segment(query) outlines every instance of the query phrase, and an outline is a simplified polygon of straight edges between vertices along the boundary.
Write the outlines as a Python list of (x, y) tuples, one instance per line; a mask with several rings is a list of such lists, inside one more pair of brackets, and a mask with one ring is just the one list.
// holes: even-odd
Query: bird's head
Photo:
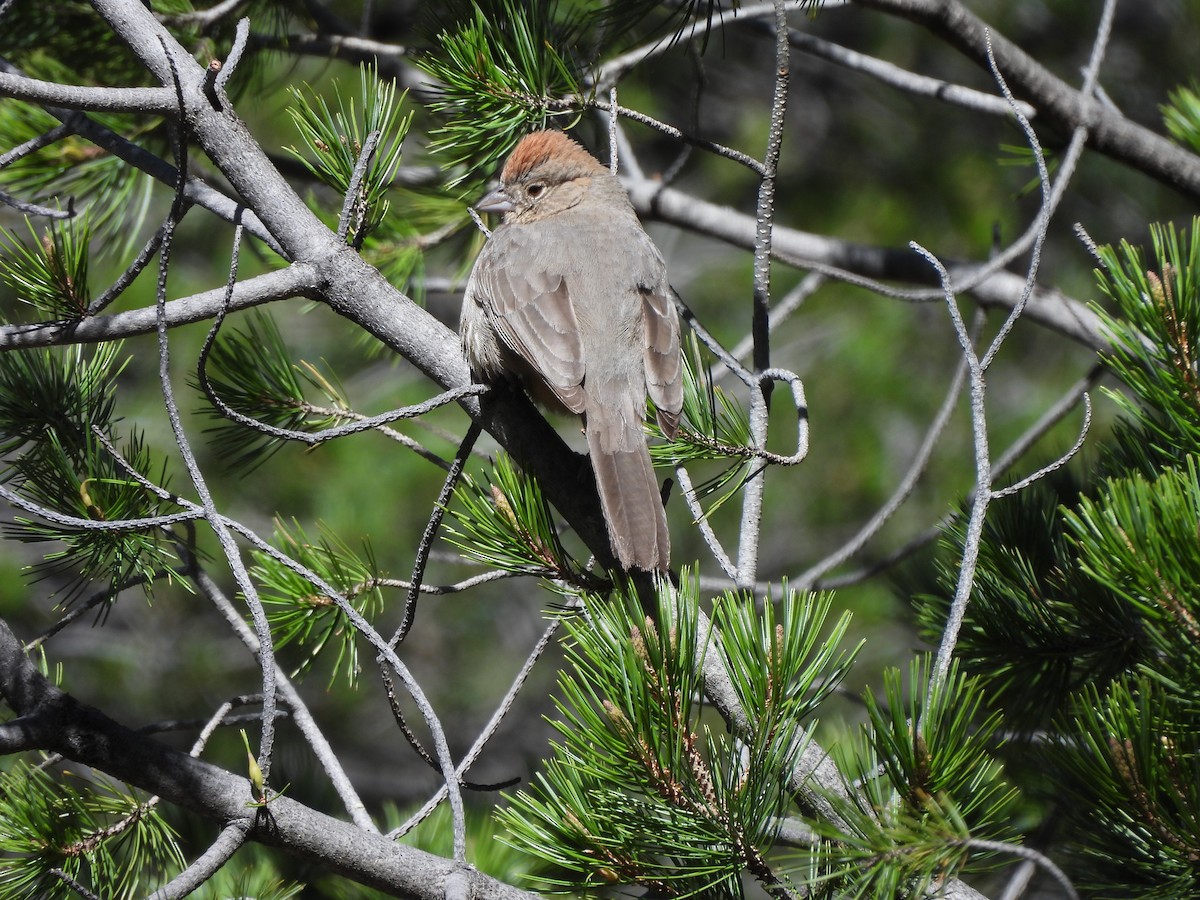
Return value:
[(506, 222), (528, 222), (543, 218), (570, 208), (580, 202), (596, 177), (610, 177), (610, 172), (579, 144), (561, 132), (546, 130), (529, 134), (517, 144), (502, 170), (499, 187), (485, 196), (475, 208), (480, 211), (504, 213)]

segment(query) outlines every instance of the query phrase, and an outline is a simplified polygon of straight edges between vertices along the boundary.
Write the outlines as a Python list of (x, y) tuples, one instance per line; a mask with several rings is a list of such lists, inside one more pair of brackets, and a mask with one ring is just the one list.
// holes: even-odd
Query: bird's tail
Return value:
[(639, 430), (634, 441), (620, 441), (630, 449), (611, 449), (611, 440), (602, 440), (601, 429), (589, 426), (586, 430), (590, 454), (613, 551), (623, 568), (650, 571), (667, 571), (670, 563), (670, 542), (666, 518), (657, 481), (643, 437)]

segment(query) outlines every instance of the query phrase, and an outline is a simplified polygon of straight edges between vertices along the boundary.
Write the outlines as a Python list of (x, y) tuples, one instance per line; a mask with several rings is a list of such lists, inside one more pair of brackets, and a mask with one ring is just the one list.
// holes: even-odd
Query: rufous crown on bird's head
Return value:
[(518, 180), (540, 166), (552, 161), (556, 167), (576, 175), (583, 174), (589, 175), (607, 173), (608, 169), (578, 143), (561, 132), (552, 130), (544, 130), (529, 134), (519, 142), (510, 155), (501, 173), (501, 182), (508, 184)]

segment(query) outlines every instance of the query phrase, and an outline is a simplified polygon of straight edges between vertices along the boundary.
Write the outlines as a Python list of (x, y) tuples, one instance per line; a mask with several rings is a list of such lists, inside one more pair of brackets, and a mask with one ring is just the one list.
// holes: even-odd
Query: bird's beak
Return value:
[(507, 213), (513, 209), (513, 204), (504, 187), (500, 186), (488, 193), (474, 207), (476, 211), (492, 213)]

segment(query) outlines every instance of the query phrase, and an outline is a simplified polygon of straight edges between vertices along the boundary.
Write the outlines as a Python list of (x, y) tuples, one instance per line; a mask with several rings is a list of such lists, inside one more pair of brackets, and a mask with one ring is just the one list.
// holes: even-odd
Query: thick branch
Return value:
[(1088, 144), (1101, 153), (1136, 169), (1194, 199), (1200, 199), (1200, 157), (1146, 128), (1131, 121), (1114, 108), (1077, 90), (1053, 74), (1023, 50), (1003, 36), (956, 0), (854, 0), (857, 4), (906, 18), (923, 26), (988, 70), (987, 39), (989, 33), (997, 67), (1015, 95), (1031, 102), (1037, 109), (1039, 122), (1048, 122), (1068, 132), (1082, 126), (1088, 128)]
[[(780, 261), (802, 268), (832, 269), (866, 278), (936, 285), (927, 265), (912, 251), (876, 247), (830, 238), (775, 225), (772, 252)], [(636, 209), (644, 219), (661, 221), (747, 249), (754, 248), (755, 217), (692, 196), (650, 180), (625, 181)], [(1110, 347), (1095, 313), (1083, 304), (1051, 288), (1035, 288), (1023, 312), (1023, 318), (1037, 322), (1097, 351)], [(982, 305), (1010, 310), (1020, 301), (1025, 284), (1023, 277), (1002, 270), (988, 276), (968, 292)], [(980, 264), (963, 262), (946, 263), (955, 283), (971, 282)]]
[[(386, 343), (444, 389), (469, 385), (470, 374), (457, 336), (400, 292), (331, 232), (291, 189), (226, 101), (216, 110), (204, 92), (204, 71), (141, 5), (130, 0), (95, 0), (95, 6), (158, 78), (170, 81), (173, 75), (162, 47), (168, 47), (176, 65), (186, 108), (185, 114), (192, 136), (294, 261), (316, 267), (316, 292), (330, 307)], [(612, 563), (611, 550), (591, 470), (572, 452), (523, 395), (500, 391), (482, 405), (474, 398), (466, 398), (461, 405), (491, 433), (522, 468), (536, 477), (545, 494), (603, 564)]]
[(18, 100), (70, 109), (107, 112), (164, 114), (170, 112), (174, 105), (174, 94), (167, 88), (127, 88), (66, 85), (26, 77), (8, 72), (0, 72), (0, 96)]
[[(46, 112), (60, 121), (73, 132), (173, 189), (178, 181), (178, 173), (173, 165), (93, 120), (79, 110), (47, 103), (42, 105)], [(230, 223), (240, 217), (243, 227), (278, 253), (278, 245), (252, 211), (240, 210), (238, 202), (190, 175), (185, 182), (184, 195), (188, 201), (209, 210)], [(20, 79), (25, 78), (19, 70), (0, 57), (0, 75), (11, 75)], [(113, 90), (108, 87), (97, 90)]]
[(253, 798), (249, 781), (161, 744), (118, 723), (53, 686), (36, 669), (5, 622), (0, 619), (0, 694), (21, 718), (0, 726), (0, 746), (13, 746), (2, 737), (20, 730), (26, 737), (26, 746), (48, 750), (102, 771), (222, 825), (236, 820), (248, 820), (251, 838), (392, 895), (433, 900), (445, 897), (448, 880), (468, 878), (472, 897), (502, 900), (536, 900), (534, 896), (440, 857), (397, 844), (284, 797), (271, 800), (267, 815), (256, 816), (246, 805)]

